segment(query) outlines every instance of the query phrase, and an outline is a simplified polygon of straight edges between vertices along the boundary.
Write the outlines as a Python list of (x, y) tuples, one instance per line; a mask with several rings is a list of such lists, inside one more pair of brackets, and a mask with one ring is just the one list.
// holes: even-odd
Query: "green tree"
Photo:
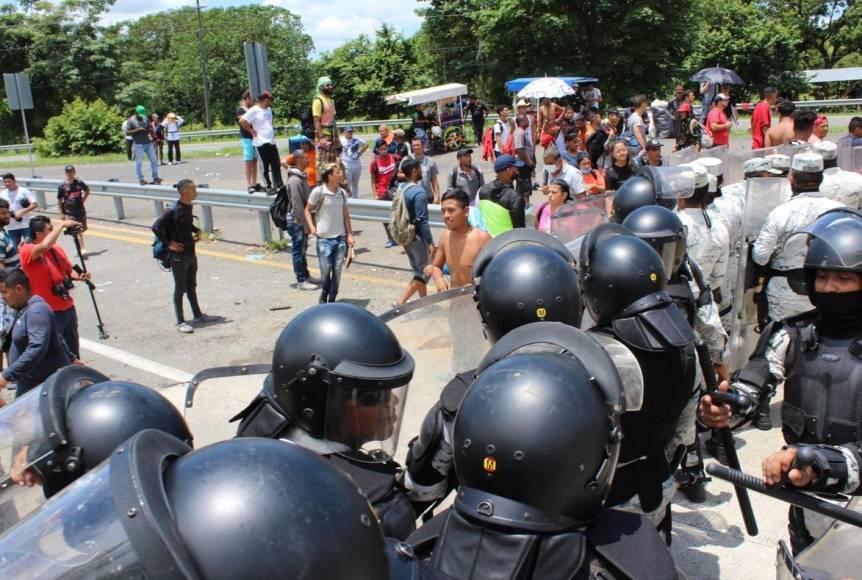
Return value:
[(412, 41), (385, 24), (377, 31), (374, 42), (363, 34), (322, 57), (318, 67), (321, 73), (331, 77), (336, 87), (336, 100), (340, 117), (367, 116), (374, 118), (387, 118), (398, 111), (385, 103), (385, 98), (391, 94), (434, 84), (434, 78), (418, 64), (417, 55)]
[(776, 0), (766, 0), (765, 4), (768, 15), (798, 30), (798, 34), (793, 37), (797, 49), (806, 55), (805, 65), (815, 68), (833, 68), (844, 58), (862, 50), (862, 3), (852, 0), (795, 0), (791, 2)]
[(119, 129), (123, 120), (116, 110), (100, 99), (89, 103), (77, 97), (64, 105), (61, 114), (50, 119), (45, 127), (45, 139), (38, 141), (36, 147), (39, 154), (46, 156), (81, 155), (94, 155), (121, 150), (123, 139)]

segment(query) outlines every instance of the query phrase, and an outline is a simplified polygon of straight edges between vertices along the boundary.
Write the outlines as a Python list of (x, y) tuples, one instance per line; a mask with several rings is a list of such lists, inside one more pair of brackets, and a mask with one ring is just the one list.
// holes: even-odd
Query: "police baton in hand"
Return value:
[[(759, 533), (749, 496), (744, 486), (735, 484), (734, 486), (740, 508), (747, 533), (751, 536), (755, 536)], [(708, 393), (711, 395), (719, 392), (715, 373), (713, 369), (708, 349), (703, 341), (698, 341), (696, 347), (698, 356)], [(740, 471), (740, 465), (732, 433), (730, 427), (717, 429), (727, 457), (729, 466), (735, 470)], [(711, 465), (707, 467), (707, 472), (711, 474), (710, 469)]]
[(767, 486), (762, 480), (739, 470), (718, 464), (709, 464), (706, 470), (710, 475), (730, 482), (737, 488), (746, 488), (820, 514), (862, 528), (862, 514), (802, 492), (778, 486), (774, 487)]

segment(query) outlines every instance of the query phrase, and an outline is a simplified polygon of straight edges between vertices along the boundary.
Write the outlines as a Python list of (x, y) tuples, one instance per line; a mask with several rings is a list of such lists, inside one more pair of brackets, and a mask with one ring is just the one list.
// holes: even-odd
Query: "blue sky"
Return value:
[[(306, 32), (311, 35), (317, 52), (330, 50), (362, 33), (372, 34), (383, 21), (408, 35), (417, 31), (422, 21), (414, 12), (421, 4), (416, 0), (330, 0), (323, 2), (315, 0), (260, 0), (256, 1), (230, 0), (204, 0), (201, 4), (211, 7), (223, 7), (250, 4), (266, 4), (284, 7), (301, 17)], [(151, 0), (144, 2), (137, 0), (117, 0), (104, 20), (108, 22), (131, 19), (156, 12), (194, 5), (194, 0)]]

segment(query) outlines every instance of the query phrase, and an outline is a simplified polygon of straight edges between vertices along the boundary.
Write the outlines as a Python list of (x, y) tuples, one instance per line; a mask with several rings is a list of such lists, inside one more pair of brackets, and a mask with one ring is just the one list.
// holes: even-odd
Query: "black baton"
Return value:
[(738, 470), (718, 464), (711, 464), (705, 469), (710, 475), (733, 483), (736, 488), (743, 487), (820, 514), (862, 528), (862, 514), (802, 492), (781, 487), (769, 487), (760, 479)]
[[(758, 529), (753, 510), (746, 488), (740, 485), (734, 485), (737, 498), (747, 533), (751, 536), (758, 535)], [(704, 342), (698, 340), (696, 347), (701, 367), (708, 393), (719, 392), (714, 369), (712, 367), (708, 350)], [(738, 471), (741, 469), (732, 433), (729, 426), (718, 430), (730, 467)], [(708, 465), (707, 472), (711, 473)]]

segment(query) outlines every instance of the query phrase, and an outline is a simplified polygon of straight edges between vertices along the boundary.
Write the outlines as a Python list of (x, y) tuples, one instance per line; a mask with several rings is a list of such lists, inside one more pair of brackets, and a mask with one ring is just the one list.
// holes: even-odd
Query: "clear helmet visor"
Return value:
[(146, 576), (124, 530), (114, 503), (110, 485), (110, 463), (106, 462), (83, 476), (54, 497), (39, 510), (17, 525), (14, 532), (0, 536), (0, 577), (9, 580), (24, 578), (56, 579), (113, 578), (141, 578)]
[(695, 174), (692, 168), (688, 166), (682, 165), (681, 166), (659, 167), (651, 167), (645, 168), (645, 175), (652, 183), (657, 199), (664, 200), (673, 200), (681, 198), (687, 198), (693, 195), (695, 187)]
[(367, 385), (351, 387), (337, 382), (328, 389), (324, 439), (342, 443), (350, 448), (364, 451), (376, 459), (385, 460), (394, 456), (396, 450), (407, 397), (408, 384), (389, 389), (369, 389)]
[(685, 251), (685, 242), (678, 239), (673, 239), (660, 244), (655, 248), (661, 257), (665, 271), (669, 278), (677, 271), (681, 264)]
[(550, 220), (550, 233), (566, 245), (581, 237), (599, 225), (607, 222), (606, 209), (606, 201), (604, 197), (596, 196), (596, 198), (590, 198), (573, 203), (566, 204), (558, 209)]

